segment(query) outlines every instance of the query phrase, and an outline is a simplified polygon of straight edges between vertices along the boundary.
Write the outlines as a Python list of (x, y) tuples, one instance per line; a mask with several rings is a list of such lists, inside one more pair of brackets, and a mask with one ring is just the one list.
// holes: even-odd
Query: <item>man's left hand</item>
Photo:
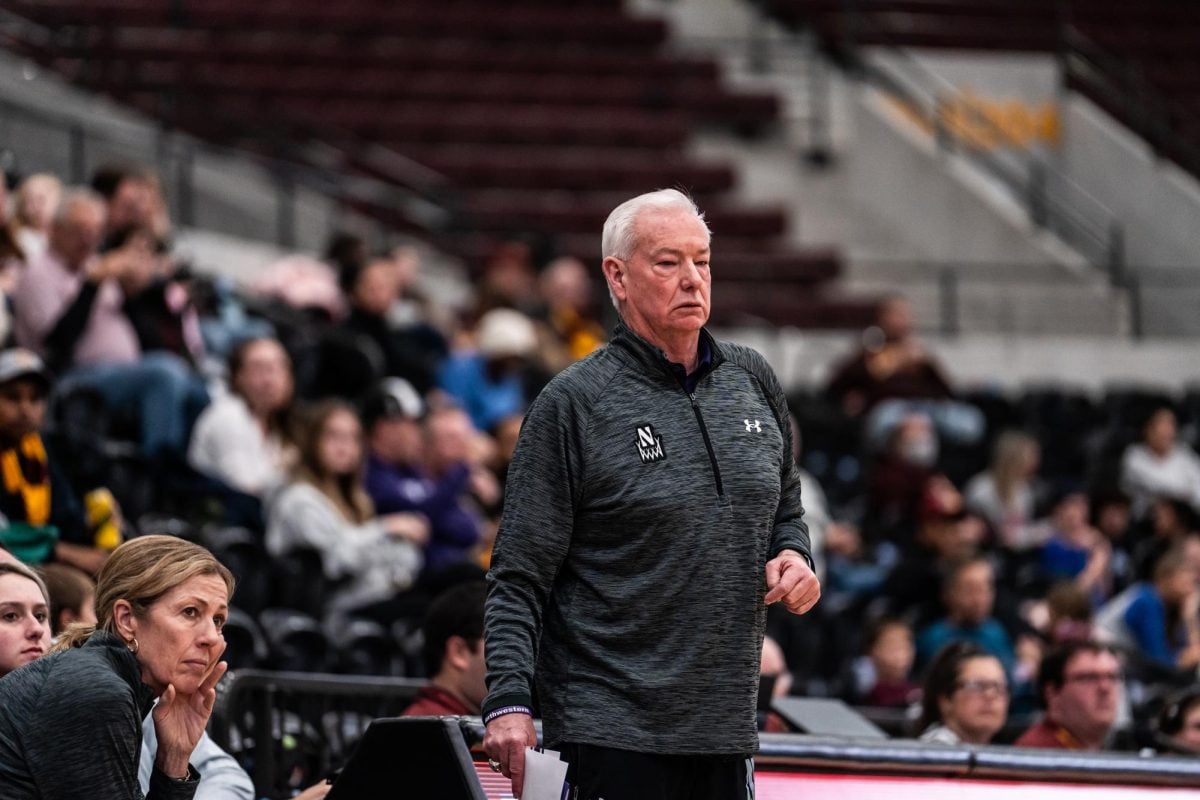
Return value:
[(813, 608), (820, 598), (821, 590), (819, 581), (804, 556), (794, 550), (782, 550), (776, 557), (768, 562), (765, 567), (767, 591), (764, 600), (767, 605), (782, 601), (788, 610), (796, 614), (803, 614)]

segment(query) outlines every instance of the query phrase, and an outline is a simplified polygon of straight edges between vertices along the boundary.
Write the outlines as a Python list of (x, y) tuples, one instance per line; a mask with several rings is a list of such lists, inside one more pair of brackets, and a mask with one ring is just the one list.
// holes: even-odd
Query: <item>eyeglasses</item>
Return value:
[(992, 680), (967, 680), (956, 683), (956, 688), (974, 694), (983, 695), (1006, 696), (1009, 694), (1009, 688), (1005, 682)]
[(1107, 682), (1114, 683), (1118, 683), (1122, 681), (1122, 676), (1120, 672), (1083, 672), (1064, 676), (1064, 683), (1072, 682), (1076, 682), (1092, 686)]

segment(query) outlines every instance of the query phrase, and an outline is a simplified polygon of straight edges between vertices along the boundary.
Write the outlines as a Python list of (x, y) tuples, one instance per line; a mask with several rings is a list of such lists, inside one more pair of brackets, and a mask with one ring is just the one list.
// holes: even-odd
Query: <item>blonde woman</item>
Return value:
[(21, 562), (2, 560), (0, 564), (0, 677), (43, 656), (50, 647), (51, 638), (50, 603), (49, 594), (43, 580)]
[(115, 550), (98, 574), (96, 594), (97, 622), (71, 624), (50, 654), (0, 679), (0, 781), (6, 800), (45, 800), (69, 797), (142, 798), (137, 775), (144, 717), (152, 711), (158, 746), (147, 799), (192, 799), (201, 775), (189, 762), (208, 721), (215, 699), (214, 687), (227, 668), (220, 658), (226, 646), (221, 632), (234, 586), (233, 577), (206, 549), (171, 536), (147, 536), (131, 540)]
[(967, 507), (984, 518), (995, 532), (999, 543), (1010, 550), (1023, 551), (1042, 544), (1031, 524), (1034, 516), (1035, 496), (1033, 481), (1040, 463), (1040, 448), (1036, 438), (1019, 431), (1006, 431), (997, 438), (990, 467), (969, 481), (964, 494)]

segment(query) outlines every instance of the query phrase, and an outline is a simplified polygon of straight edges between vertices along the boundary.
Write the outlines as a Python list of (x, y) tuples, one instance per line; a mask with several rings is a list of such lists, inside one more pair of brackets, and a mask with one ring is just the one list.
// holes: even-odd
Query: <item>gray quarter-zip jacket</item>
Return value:
[(667, 754), (750, 754), (757, 749), (756, 708), (761, 644), (765, 625), (765, 562), (783, 549), (795, 549), (811, 560), (784, 394), (766, 360), (750, 349), (710, 338), (711, 362), (691, 395), (685, 392), (662, 352), (619, 324), (609, 345), (560, 373), (533, 402), (523, 426), (507, 481), (504, 511), (490, 571), (485, 626), (488, 693), (483, 713), (514, 704), (530, 704), (535, 678), (546, 743), (572, 742)]

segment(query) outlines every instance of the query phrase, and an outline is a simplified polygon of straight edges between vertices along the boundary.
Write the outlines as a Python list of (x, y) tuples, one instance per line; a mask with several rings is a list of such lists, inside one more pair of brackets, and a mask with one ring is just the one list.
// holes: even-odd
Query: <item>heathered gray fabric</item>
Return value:
[[(489, 694), (483, 711), (529, 701), (535, 673), (546, 742), (585, 743), (657, 753), (753, 753), (757, 748), (755, 704), (765, 615), (765, 561), (787, 547), (810, 556), (784, 396), (775, 376), (760, 355), (745, 347), (711, 340), (713, 364), (693, 393), (714, 450), (724, 490), (721, 495), (693, 405), (657, 349), (619, 325), (610, 345), (559, 374), (536, 399), (526, 418), (507, 481), (505, 505), (492, 563), (485, 626)], [(649, 425), (660, 438), (665, 457), (645, 464), (639, 454), (637, 428)]]
[[(107, 800), (140, 800), (143, 796), (137, 777), (142, 740), (141, 722), (153, 703), (152, 692), (142, 682), (137, 660), (121, 640), (107, 633), (96, 633), (81, 647), (45, 657), (0, 678), (0, 797), (4, 800), (67, 800), (71, 798), (103, 798)], [(175, 782), (154, 769), (147, 800), (192, 800), (199, 780)]]

